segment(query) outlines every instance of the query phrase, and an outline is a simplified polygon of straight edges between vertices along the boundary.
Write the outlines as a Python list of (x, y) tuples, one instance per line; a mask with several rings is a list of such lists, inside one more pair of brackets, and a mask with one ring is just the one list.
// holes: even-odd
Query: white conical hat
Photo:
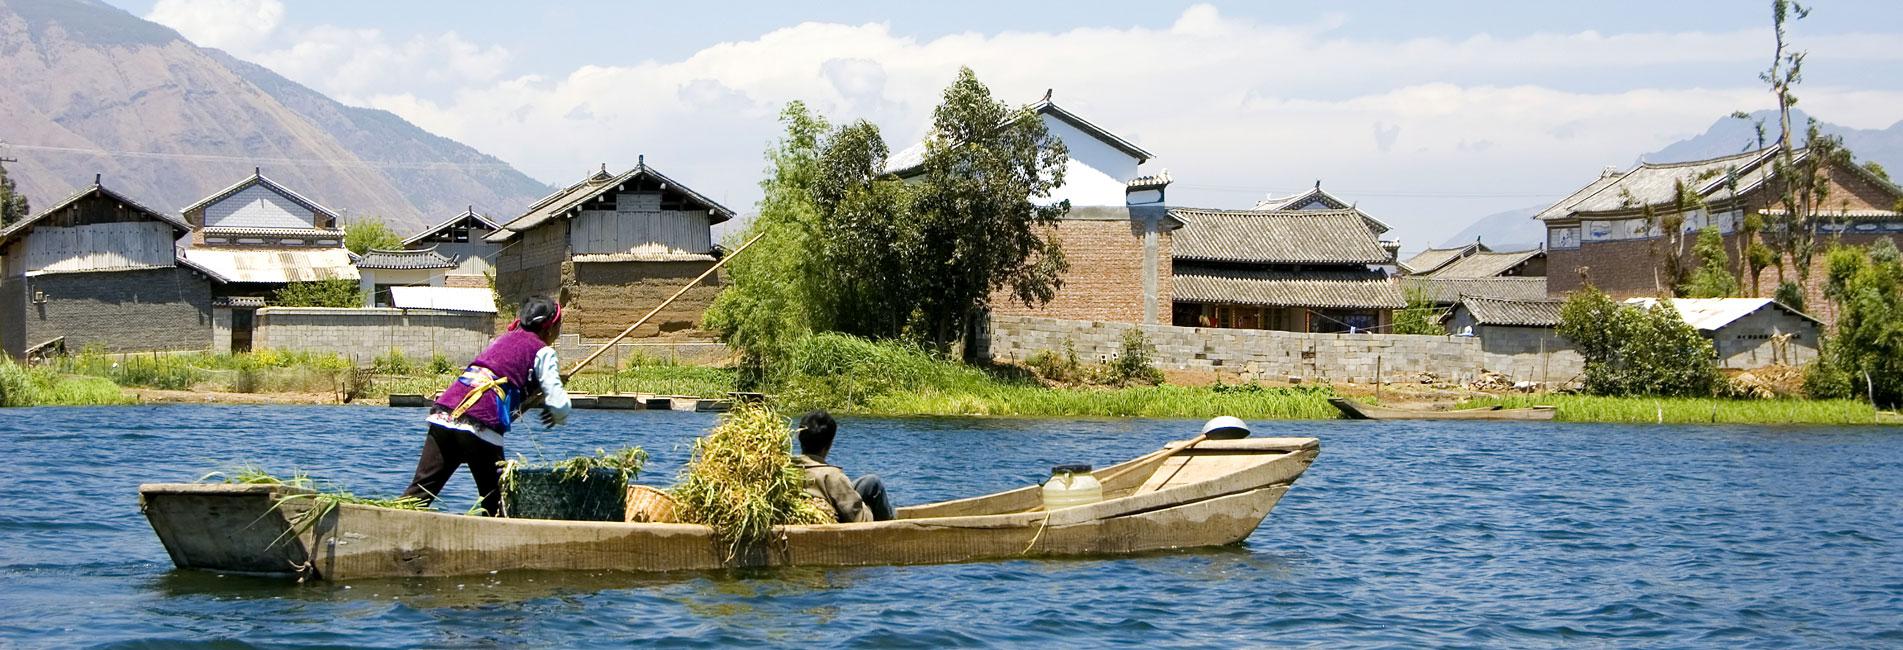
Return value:
[(1202, 428), (1202, 433), (1206, 435), (1216, 431), (1227, 429), (1238, 429), (1245, 433), (1249, 433), (1249, 427), (1244, 421), (1236, 417), (1230, 416), (1219, 416), (1208, 421)]

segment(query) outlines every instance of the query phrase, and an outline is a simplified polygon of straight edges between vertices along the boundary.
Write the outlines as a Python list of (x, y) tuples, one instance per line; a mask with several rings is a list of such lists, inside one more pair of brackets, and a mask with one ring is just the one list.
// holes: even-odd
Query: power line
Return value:
[(406, 162), (327, 159), (319, 158), (273, 158), (211, 154), (111, 150), (94, 148), (8, 143), (7, 147), (25, 150), (108, 157), (206, 162), (229, 162), (250, 165), (274, 165), (425, 170), (509, 170), (514, 168), (505, 163)]
[[(1541, 198), (1562, 196), (1567, 192), (1435, 192), (1413, 191), (1373, 191), (1329, 188), (1334, 192), (1344, 195), (1368, 197), (1401, 198)], [(1308, 190), (1308, 188), (1288, 191), (1260, 187), (1242, 186), (1208, 185), (1177, 183), (1171, 187), (1234, 193), (1260, 194), (1267, 196), (1292, 197)]]

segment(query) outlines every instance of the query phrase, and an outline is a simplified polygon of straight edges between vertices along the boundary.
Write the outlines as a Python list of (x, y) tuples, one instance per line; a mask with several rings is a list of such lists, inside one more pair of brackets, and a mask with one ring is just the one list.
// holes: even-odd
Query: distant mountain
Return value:
[(1479, 239), (1491, 249), (1498, 251), (1524, 250), (1538, 247), (1546, 238), (1544, 227), (1531, 217), (1547, 206), (1540, 205), (1497, 213), (1483, 217), (1439, 245), (1443, 248), (1465, 245)]
[(346, 106), (270, 71), (214, 49), (197, 47), (169, 28), (146, 21), (97, 0), (0, 0), (0, 141), (10, 142), (8, 171), (36, 207), (48, 206), (102, 174), (107, 185), (157, 209), (175, 211), (250, 174), (254, 168), (352, 219), (375, 214), (408, 231), (438, 222), (470, 206), (508, 218), (548, 192), (549, 188), (490, 155), (425, 131), (386, 111)]
[[(1691, 161), (1718, 157), (1758, 148), (1758, 138), (1752, 124), (1756, 120), (1763, 120), (1766, 142), (1775, 142), (1778, 135), (1778, 117), (1775, 111), (1763, 110), (1752, 114), (1750, 121), (1727, 117), (1718, 120), (1702, 134), (1672, 144), (1641, 157), (1645, 161), (1659, 163)], [(1903, 170), (1903, 120), (1884, 129), (1858, 129), (1840, 126), (1825, 122), (1820, 123), (1820, 132), (1840, 137), (1859, 162), (1875, 161), (1891, 172)], [(1793, 110), (1792, 119), (1793, 137), (1802, 141), (1808, 116), (1801, 111)]]

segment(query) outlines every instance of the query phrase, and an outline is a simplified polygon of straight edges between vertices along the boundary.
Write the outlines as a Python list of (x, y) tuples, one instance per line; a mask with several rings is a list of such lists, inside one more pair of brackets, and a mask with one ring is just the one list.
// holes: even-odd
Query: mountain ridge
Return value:
[(251, 174), (256, 169), (354, 220), (374, 214), (406, 232), (439, 222), (469, 206), (507, 218), (548, 192), (548, 186), (487, 154), (422, 129), (387, 111), (346, 105), (229, 53), (192, 44), (175, 31), (94, 0), (0, 0), (0, 74), (19, 92), (0, 93), (0, 140), (18, 145), (1, 151), (16, 160), (7, 170), (35, 207), (45, 207), (90, 184), (97, 173), (105, 184), (159, 210), (174, 211)]

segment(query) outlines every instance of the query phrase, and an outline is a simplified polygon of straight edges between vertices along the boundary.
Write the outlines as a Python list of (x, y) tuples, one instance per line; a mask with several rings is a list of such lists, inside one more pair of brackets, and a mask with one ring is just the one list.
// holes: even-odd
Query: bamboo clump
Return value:
[(708, 525), (727, 546), (726, 560), (732, 561), (743, 549), (769, 542), (774, 525), (828, 523), (830, 514), (806, 497), (804, 490), (805, 473), (792, 461), (790, 432), (786, 419), (764, 404), (741, 404), (725, 415), (708, 435), (697, 440), (690, 460), (672, 492), (676, 515), (681, 522)]

